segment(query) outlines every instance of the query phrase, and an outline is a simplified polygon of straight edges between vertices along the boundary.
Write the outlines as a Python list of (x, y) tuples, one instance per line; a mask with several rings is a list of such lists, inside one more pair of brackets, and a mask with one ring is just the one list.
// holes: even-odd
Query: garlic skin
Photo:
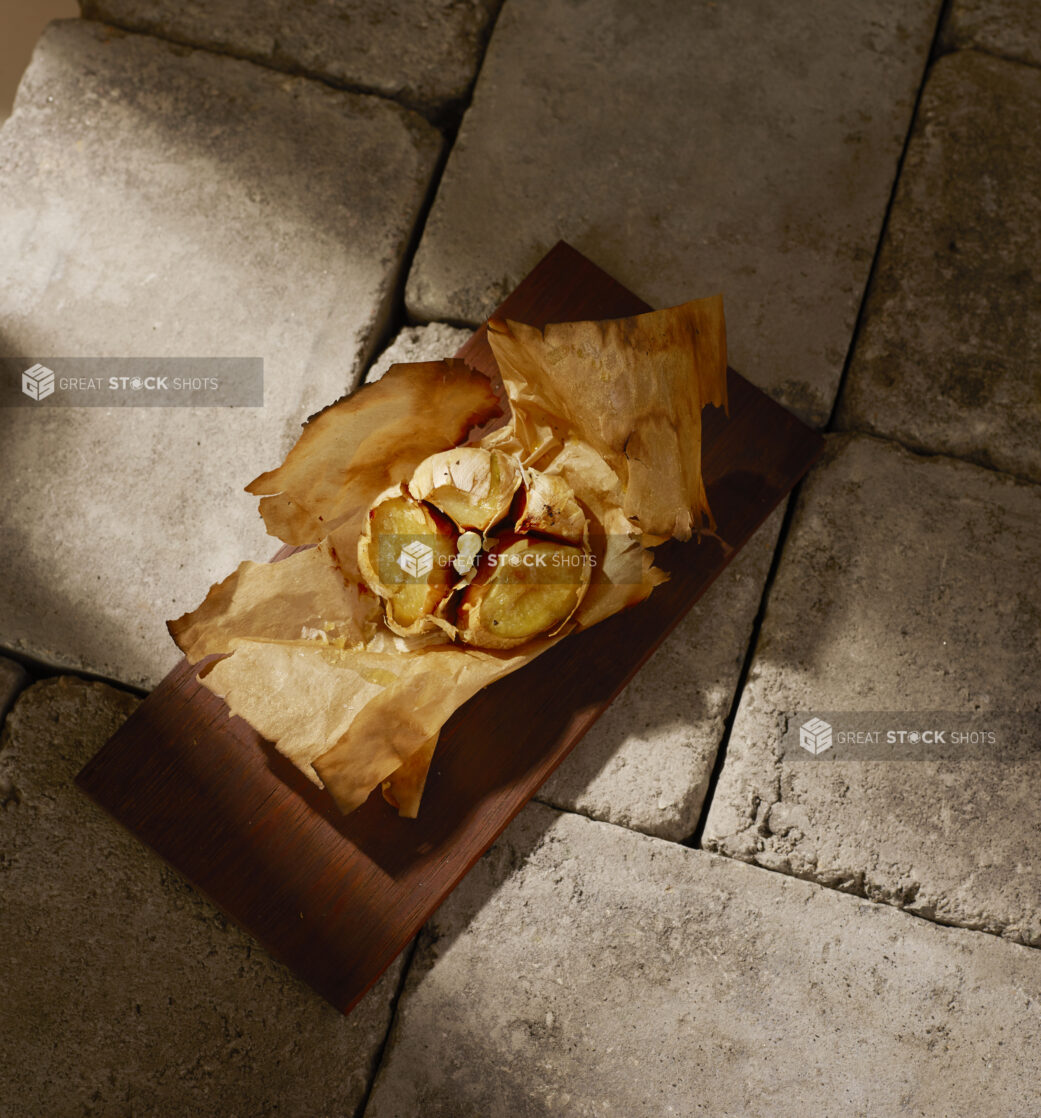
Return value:
[(580, 543), (587, 529), (587, 518), (577, 500), (571, 487), (562, 477), (530, 469), (524, 469), (524, 486), (517, 499), (517, 510), (515, 528), (517, 532), (536, 532), (574, 544)]
[(489, 450), (479, 447), (462, 447), (432, 455), (419, 464), (408, 484), (409, 493), (418, 500), (427, 502), (451, 518), (460, 530), (485, 533), (498, 524), (507, 516), (516, 493), (522, 482), (521, 467), (513, 457), (498, 450)]

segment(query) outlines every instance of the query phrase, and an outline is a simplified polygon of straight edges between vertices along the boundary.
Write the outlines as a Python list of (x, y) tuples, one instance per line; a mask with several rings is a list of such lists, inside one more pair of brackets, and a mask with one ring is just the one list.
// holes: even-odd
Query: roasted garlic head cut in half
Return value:
[(591, 555), (583, 547), (528, 535), (511, 535), (504, 538), (487, 554), (481, 571), (466, 589), (458, 610), (457, 624), (459, 636), (465, 643), (488, 649), (513, 649), (540, 634), (555, 635), (575, 612), (587, 589), (591, 573)]
[(453, 524), (437, 510), (413, 498), (402, 488), (386, 491), (369, 510), (366, 526), (358, 544), (358, 564), (367, 585), (384, 600), (386, 625), (397, 635), (410, 636), (432, 630), (441, 622), (457, 577), (453, 564), (458, 533)]
[(515, 457), (498, 449), (462, 447), (432, 455), (420, 463), (407, 483), (380, 496), (369, 512), (366, 531), (359, 543), (359, 565), (369, 588), (384, 600), (387, 626), (398, 635), (411, 636), (441, 628), (447, 639), (486, 649), (512, 649), (541, 634), (555, 635), (574, 613), (589, 584), (593, 560), (588, 543), (588, 521), (566, 480), (523, 468)]

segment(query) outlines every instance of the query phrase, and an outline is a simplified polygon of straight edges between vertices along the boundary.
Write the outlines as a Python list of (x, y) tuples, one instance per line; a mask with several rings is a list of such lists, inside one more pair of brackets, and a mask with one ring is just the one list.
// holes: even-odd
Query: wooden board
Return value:
[[(563, 642), (520, 671), (484, 690), (454, 716), (442, 733), (417, 822), (398, 819), (377, 793), (352, 816), (342, 817), (324, 791), (316, 788), (194, 679), (194, 671), (182, 661), (78, 776), (79, 786), (330, 1002), (346, 1013), (418, 931), (422, 924), (532, 795), (816, 458), (822, 446), (821, 437), (732, 371), (729, 375), (730, 417), (710, 406), (704, 413), (703, 467), (709, 499), (729, 553), (715, 540), (659, 547), (658, 560), (673, 576), (642, 605)], [(570, 247), (559, 243), (505, 302), (498, 313), (540, 326), (548, 322), (623, 316), (649, 309), (643, 302)], [(489, 372), (495, 367), (482, 327), (459, 353), (473, 365)]]

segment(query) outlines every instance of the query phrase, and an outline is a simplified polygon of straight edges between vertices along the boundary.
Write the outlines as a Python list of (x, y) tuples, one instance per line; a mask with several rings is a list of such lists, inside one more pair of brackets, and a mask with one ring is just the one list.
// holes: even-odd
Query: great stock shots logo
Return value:
[(989, 763), (1036, 751), (1036, 742), (1041, 740), (1041, 712), (989, 710), (951, 711), (819, 711), (786, 711), (778, 721), (780, 755), (791, 762), (820, 763), (840, 763), (844, 761), (963, 761), (971, 758)]
[(414, 540), (402, 547), (398, 555), (397, 564), (410, 578), (422, 579), (432, 571), (434, 563), (434, 553), (432, 548), (418, 540)]
[(799, 743), (802, 748), (815, 755), (819, 754), (830, 748), (833, 742), (832, 727), (829, 723), (820, 718), (815, 717), (800, 726), (799, 737)]
[(54, 408), (73, 407), (134, 408), (145, 407), (263, 407), (263, 362), (262, 358), (216, 357), (147, 357), (77, 358), (19, 356), (0, 358), (0, 407)]
[(40, 364), (36, 363), (22, 373), (21, 382), (22, 393), (35, 401), (40, 401), (53, 394), (55, 387), (55, 375), (52, 370)]

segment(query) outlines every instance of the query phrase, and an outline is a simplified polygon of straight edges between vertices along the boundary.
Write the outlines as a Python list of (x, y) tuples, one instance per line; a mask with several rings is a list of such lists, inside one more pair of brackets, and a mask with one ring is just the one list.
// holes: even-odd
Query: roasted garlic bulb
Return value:
[(370, 509), (365, 531), (359, 542), (359, 565), (369, 588), (384, 600), (386, 624), (396, 635), (413, 636), (440, 628), (445, 638), (488, 649), (512, 649), (541, 634), (553, 635), (568, 621), (584, 596), (591, 577), (593, 559), (589, 545), (587, 518), (565, 479), (522, 467), (514, 457), (494, 448), (464, 447), (434, 454), (419, 464), (408, 483), (382, 494)]

